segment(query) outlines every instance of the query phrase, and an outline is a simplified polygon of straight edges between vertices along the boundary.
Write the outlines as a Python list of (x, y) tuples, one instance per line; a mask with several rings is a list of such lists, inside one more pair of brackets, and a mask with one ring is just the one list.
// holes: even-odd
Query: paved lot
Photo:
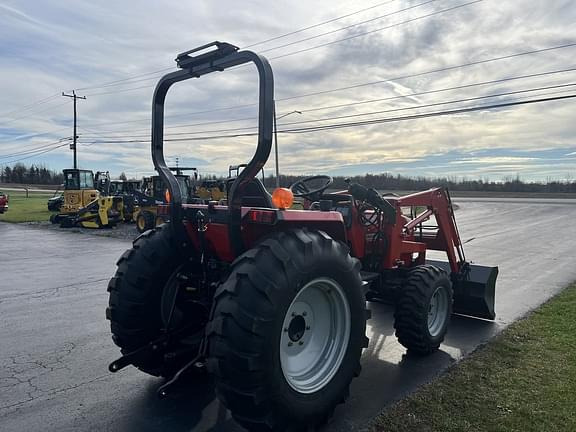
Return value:
[[(107, 301), (106, 285), (108, 278), (113, 274), (117, 257), (130, 245), (130, 241), (0, 223), (0, 402), (0, 431), (224, 431), (241, 431), (214, 397), (210, 382), (191, 382), (186, 389), (166, 400), (157, 400), (155, 391), (161, 380), (147, 376), (129, 367), (114, 376), (107, 371), (107, 364), (119, 354), (110, 339), (108, 324), (103, 315)], [(541, 202), (534, 200), (499, 200), (455, 199), (460, 206), (457, 216), (468, 259), (481, 264), (500, 266), (500, 274), (497, 286), (497, 320), (493, 323), (454, 317), (442, 351), (425, 359), (409, 358), (393, 336), (391, 307), (372, 303), (373, 318), (369, 323), (370, 346), (363, 354), (363, 374), (354, 381), (350, 400), (346, 405), (339, 407), (328, 431), (357, 431), (384, 406), (427, 381), (510, 323), (558, 292), (561, 288), (576, 278), (574, 240), (576, 236), (576, 200)]]

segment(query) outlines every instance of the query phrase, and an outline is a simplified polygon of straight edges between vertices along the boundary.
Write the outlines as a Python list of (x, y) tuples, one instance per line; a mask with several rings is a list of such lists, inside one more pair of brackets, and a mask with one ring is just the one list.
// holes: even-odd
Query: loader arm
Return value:
[[(402, 207), (425, 208), (426, 210), (419, 214), (413, 219), (403, 225), (404, 235), (413, 235), (416, 241), (425, 243), (428, 249), (432, 250), (445, 251), (450, 265), (450, 269), (452, 273), (459, 273), (462, 269), (465, 263), (465, 258), (458, 229), (455, 221), (454, 212), (449, 193), (445, 188), (435, 188), (401, 197), (396, 200), (398, 207)], [(424, 222), (428, 221), (433, 215), (438, 223), (436, 232), (428, 232), (424, 230)]]
[[(403, 225), (403, 235), (413, 239), (418, 244), (426, 244), (426, 249), (443, 251), (447, 254), (448, 262), (427, 260), (426, 262), (445, 269), (451, 275), (454, 291), (454, 298), (453, 311), (457, 313), (491, 320), (495, 318), (494, 304), (495, 300), (495, 285), (499, 267), (491, 267), (472, 264), (466, 261), (459, 232), (456, 223), (453, 206), (448, 191), (443, 188), (436, 188), (395, 199), (397, 206), (402, 207), (425, 208), (425, 210)], [(424, 222), (428, 221), (433, 215), (438, 225), (430, 230), (424, 228)]]

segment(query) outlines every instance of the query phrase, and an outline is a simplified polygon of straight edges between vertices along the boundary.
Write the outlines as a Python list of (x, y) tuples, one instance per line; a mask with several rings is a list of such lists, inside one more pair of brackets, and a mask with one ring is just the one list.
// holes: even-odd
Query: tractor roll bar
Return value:
[[(230, 189), (228, 200), (230, 218), (229, 225), (230, 240), (233, 248), (238, 254), (242, 252), (243, 246), (240, 233), (241, 213), (241, 198), (245, 187), (257, 174), (265, 164), (271, 151), (272, 141), (274, 106), (274, 86), (272, 70), (267, 59), (251, 51), (240, 51), (238, 47), (230, 44), (216, 41), (180, 54), (175, 59), (181, 70), (169, 73), (161, 78), (154, 91), (152, 106), (151, 150), (154, 167), (168, 187), (171, 198), (171, 226), (179, 233), (184, 233), (182, 222), (182, 196), (175, 176), (166, 165), (163, 148), (164, 118), (164, 106), (167, 93), (172, 84), (192, 78), (197, 78), (216, 71), (223, 71), (228, 68), (250, 62), (255, 63), (259, 76), (259, 95), (258, 140), (256, 151), (252, 159), (236, 179)], [(212, 47), (216, 48), (203, 54), (191, 55)]]

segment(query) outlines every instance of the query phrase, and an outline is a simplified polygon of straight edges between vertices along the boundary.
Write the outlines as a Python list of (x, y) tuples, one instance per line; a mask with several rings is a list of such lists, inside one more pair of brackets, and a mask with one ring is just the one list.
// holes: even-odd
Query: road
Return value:
[[(115, 270), (115, 261), (129, 245), (129, 241), (0, 223), (0, 268), (2, 275), (0, 282), (0, 431), (147, 431), (228, 432), (241, 430), (216, 399), (210, 381), (194, 382), (166, 400), (156, 399), (155, 390), (162, 380), (149, 377), (130, 367), (112, 376), (107, 370), (108, 363), (117, 357), (118, 351), (111, 341), (104, 313), (107, 302), (106, 283)], [(369, 322), (370, 347), (363, 353), (363, 373), (353, 382), (350, 400), (338, 409), (326, 430), (338, 432), (359, 430), (386, 405), (412, 391), (488, 340), (506, 326), (551, 297), (576, 278), (574, 240), (576, 236), (576, 201), (542, 202), (535, 200), (507, 200), (455, 199), (459, 206), (457, 216), (468, 259), (483, 265), (497, 265), (501, 268), (497, 285), (496, 322), (490, 322), (454, 317), (446, 341), (438, 353), (423, 359), (407, 356), (393, 335), (391, 306), (372, 303), (373, 318)]]

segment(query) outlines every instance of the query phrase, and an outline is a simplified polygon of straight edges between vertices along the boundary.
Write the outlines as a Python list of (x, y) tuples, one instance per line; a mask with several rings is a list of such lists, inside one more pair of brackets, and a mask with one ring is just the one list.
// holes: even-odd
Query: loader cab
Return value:
[(81, 208), (85, 207), (91, 202), (98, 198), (99, 192), (95, 186), (94, 173), (90, 170), (67, 169), (63, 170), (64, 182), (64, 202), (61, 208), (61, 213), (76, 213)]
[(120, 195), (133, 194), (137, 191), (140, 191), (141, 183), (140, 181), (126, 180), (127, 181), (121, 180), (112, 180), (110, 184), (110, 194), (115, 195)]
[[(143, 189), (145, 193), (160, 202), (166, 202), (166, 192), (167, 188), (165, 184), (159, 176), (154, 176), (144, 179), (144, 185)], [(189, 176), (181, 174), (175, 176), (181, 193), (185, 200), (186, 201), (192, 197), (193, 186)]]
[(63, 170), (64, 178), (64, 190), (94, 190), (94, 173), (90, 170), (66, 169)]

